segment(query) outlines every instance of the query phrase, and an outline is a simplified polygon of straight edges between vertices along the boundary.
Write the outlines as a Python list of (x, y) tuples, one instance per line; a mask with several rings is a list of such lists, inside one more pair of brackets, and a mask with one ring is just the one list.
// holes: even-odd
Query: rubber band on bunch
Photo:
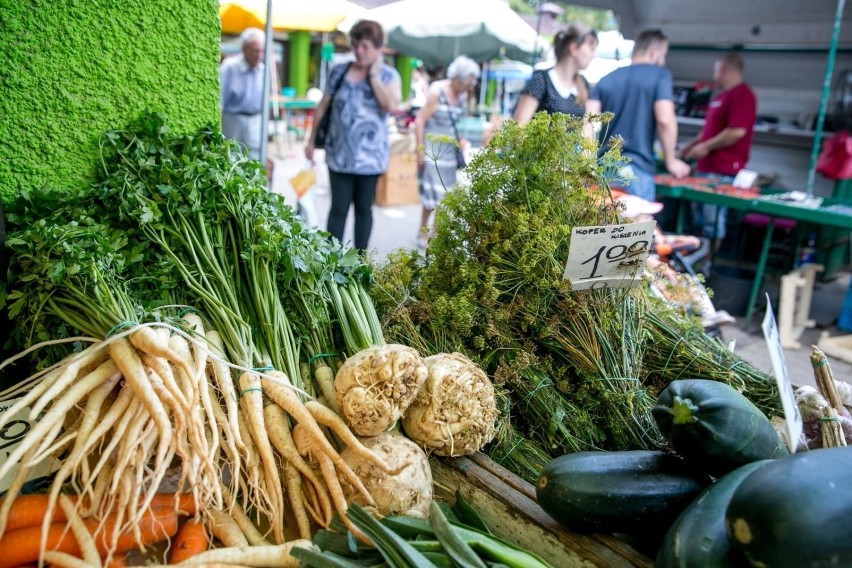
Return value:
[(326, 358), (333, 358), (341, 355), (338, 353), (320, 353), (311, 357), (308, 362), (308, 365), (311, 365), (315, 361), (319, 359)]
[(107, 333), (107, 337), (112, 337), (110, 336), (116, 335), (126, 330), (140, 325), (139, 322), (131, 320), (127, 320), (116, 325)]

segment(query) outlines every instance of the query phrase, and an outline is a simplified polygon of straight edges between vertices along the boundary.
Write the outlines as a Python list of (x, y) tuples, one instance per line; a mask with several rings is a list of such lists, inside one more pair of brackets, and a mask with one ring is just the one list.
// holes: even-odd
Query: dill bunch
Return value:
[[(622, 162), (618, 143), (598, 157), (596, 144), (582, 136), (582, 122), (565, 116), (540, 113), (523, 128), (509, 121), (467, 167), (468, 183), (448, 191), (436, 213), (435, 232), (424, 257), (415, 251), (397, 253), (375, 271), (375, 284), (371, 293), (388, 340), (406, 343), (430, 353), (449, 349), (462, 351), (486, 370), (511, 403), (490, 454), (519, 469), (516, 473), (526, 477), (543, 452), (553, 456), (581, 450), (651, 449), (663, 444), (650, 413), (660, 383), (675, 378), (668, 372), (689, 373), (688, 353), (675, 358), (677, 367), (664, 364), (665, 348), (676, 348), (669, 339), (654, 346), (655, 336), (664, 335), (666, 326), (685, 331), (690, 325), (681, 314), (671, 313), (646, 323), (651, 311), (674, 311), (651, 303), (644, 288), (573, 291), (563, 276), (574, 227), (625, 222), (608, 189)], [(645, 356), (652, 353), (654, 382), (646, 386)], [(700, 359), (705, 374), (712, 374), (712, 357)], [(727, 370), (719, 377), (732, 379)], [(517, 452), (527, 452), (527, 461)]]

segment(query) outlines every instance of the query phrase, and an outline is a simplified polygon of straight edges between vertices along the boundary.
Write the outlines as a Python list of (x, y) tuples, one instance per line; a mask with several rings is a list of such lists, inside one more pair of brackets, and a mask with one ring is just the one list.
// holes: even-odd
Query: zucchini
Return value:
[(767, 417), (744, 396), (725, 383), (702, 379), (673, 380), (661, 393), (652, 413), (663, 436), (668, 440), (675, 452), (714, 477), (719, 477), (748, 463), (788, 455), (787, 448)]
[(811, 568), (833, 566), (852, 566), (852, 446), (813, 450), (776, 460), (754, 472), (743, 481), (734, 493), (726, 513), (726, 527), (732, 547), (742, 551), (749, 562), (756, 566), (789, 566), (799, 568)]
[(656, 451), (638, 450), (617, 452), (581, 452), (558, 457), (544, 467), (536, 488), (537, 501), (549, 515), (568, 528), (582, 532), (610, 532), (633, 533), (668, 527), (682, 510), (710, 483), (709, 477), (697, 471), (684, 460), (676, 456)]
[(763, 460), (745, 465), (729, 473), (707, 488), (682, 512), (666, 534), (660, 546), (655, 563), (655, 568), (728, 568), (733, 565), (729, 556), (731, 549), (725, 527), (725, 515), (727, 507), (735, 490), (752, 472), (772, 461)]

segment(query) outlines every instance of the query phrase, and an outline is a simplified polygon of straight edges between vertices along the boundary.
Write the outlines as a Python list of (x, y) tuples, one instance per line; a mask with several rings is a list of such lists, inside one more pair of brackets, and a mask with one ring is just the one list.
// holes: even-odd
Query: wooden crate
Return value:
[(484, 521), (497, 536), (537, 553), (555, 568), (587, 568), (596, 567), (619, 568), (653, 568), (653, 561), (613, 536), (593, 534), (586, 535), (568, 531), (546, 514), (536, 502), (534, 487), (480, 453), (464, 458), (431, 458), (431, 462), (436, 498), (450, 502), (454, 501), (456, 490), (480, 513)]
[(416, 204), (420, 202), (417, 175), (417, 166), (412, 154), (391, 154), (387, 172), (379, 178), (376, 191), (376, 204), (383, 207), (411, 204)]

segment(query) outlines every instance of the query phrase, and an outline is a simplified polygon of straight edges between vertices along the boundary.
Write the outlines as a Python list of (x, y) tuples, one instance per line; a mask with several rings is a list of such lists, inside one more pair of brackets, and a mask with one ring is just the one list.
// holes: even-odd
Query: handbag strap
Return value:
[(344, 70), (338, 78), (330, 94), (329, 109), (331, 108), (331, 103), (336, 95), (348, 71), (352, 64), (352, 62), (348, 62), (345, 67)]
[(462, 143), (458, 132), (456, 119), (455, 120), (451, 106), (446, 98), (445, 93), (443, 89), (441, 89), (439, 95), (439, 101), (448, 107), (448, 113), (454, 133), (457, 142)]

